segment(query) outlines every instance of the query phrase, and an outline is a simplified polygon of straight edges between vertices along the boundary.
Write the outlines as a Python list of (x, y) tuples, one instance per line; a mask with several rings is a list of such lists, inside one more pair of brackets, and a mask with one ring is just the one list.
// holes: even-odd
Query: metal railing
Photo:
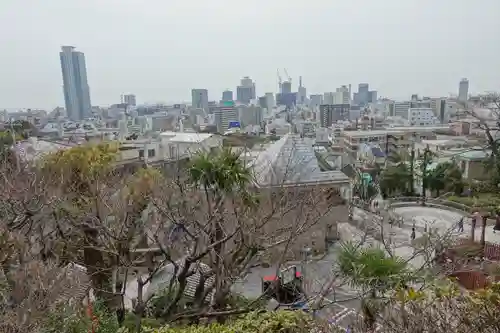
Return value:
[[(456, 202), (448, 200), (436, 198), (425, 198), (425, 206), (443, 209), (448, 209), (450, 208), (461, 212), (465, 212), (469, 213), (472, 212), (472, 207)], [(399, 203), (404, 204), (412, 203), (417, 204), (421, 204), (423, 198), (419, 196), (408, 196), (406, 197), (394, 197), (389, 199), (390, 205), (392, 207), (397, 207)], [(403, 206), (402, 204), (398, 206)]]

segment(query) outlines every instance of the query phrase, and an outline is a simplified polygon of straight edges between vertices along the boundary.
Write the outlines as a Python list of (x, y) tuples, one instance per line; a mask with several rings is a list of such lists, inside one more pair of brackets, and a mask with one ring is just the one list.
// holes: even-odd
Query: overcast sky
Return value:
[(0, 108), (53, 107), (64, 104), (59, 56), (60, 45), (73, 45), (86, 54), (88, 77), (93, 105), (105, 105), (118, 102), (122, 93), (131, 92), (137, 95), (138, 102), (175, 101), (189, 101), (191, 88), (208, 88), (210, 100), (220, 99), (221, 91), (227, 88), (234, 90), (242, 76), (251, 76), (256, 82), (257, 94), (277, 90), (276, 68), (287, 68), (295, 87), (301, 74), (309, 94), (330, 91), (343, 84), (366, 82), (382, 96), (407, 99), (412, 93), (435, 96), (457, 93), (460, 77), (467, 77), (470, 81), (470, 91), (500, 90), (500, 0), (212, 0), (0, 0)]

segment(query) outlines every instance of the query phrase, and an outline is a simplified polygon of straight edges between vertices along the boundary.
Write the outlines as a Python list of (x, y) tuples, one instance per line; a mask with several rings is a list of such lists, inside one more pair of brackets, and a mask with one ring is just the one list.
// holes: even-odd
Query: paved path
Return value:
[[(467, 217), (464, 221), (464, 233), (459, 233), (457, 229), (457, 223), (464, 214), (461, 214), (457, 212), (430, 207), (408, 206), (410, 207), (400, 207), (394, 208), (395, 212), (403, 217), (406, 225), (414, 223), (419, 229), (425, 227), (426, 223), (430, 227), (437, 228), (440, 233), (445, 233), (451, 231), (454, 236), (458, 236), (469, 237), (471, 230), (471, 219)], [(500, 232), (494, 233), (492, 226), (488, 226), (485, 235), (486, 241), (493, 243), (500, 243)], [(477, 241), (480, 237), (481, 223), (476, 224), (476, 230), (475, 235)]]

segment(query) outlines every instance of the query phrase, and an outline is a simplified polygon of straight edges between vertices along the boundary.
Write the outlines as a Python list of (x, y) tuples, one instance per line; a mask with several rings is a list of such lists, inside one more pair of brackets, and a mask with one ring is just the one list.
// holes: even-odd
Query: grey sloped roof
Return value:
[(385, 155), (383, 151), (382, 151), (380, 147), (376, 146), (372, 146), (371, 149), (371, 153), (372, 151), (373, 156), (378, 157), (385, 157)]
[[(148, 286), (144, 295), (145, 299), (147, 299), (168, 287), (172, 278), (178, 278), (175, 274), (175, 266), (170, 263), (161, 268), (152, 278)], [(207, 265), (202, 263), (195, 263), (191, 265), (190, 270), (194, 272), (187, 279), (187, 284), (184, 291), (184, 296), (188, 298), (194, 298), (196, 289), (201, 280), (201, 274), (207, 275), (211, 272), (211, 268)], [(204, 285), (206, 289), (215, 282), (215, 278), (213, 275), (205, 279)], [(179, 272), (184, 268), (185, 259), (181, 259), (175, 262), (178, 266)], [(207, 299), (210, 299), (212, 293), (208, 293)]]
[(257, 184), (261, 186), (266, 185), (311, 183), (315, 182), (344, 181), (348, 180), (347, 176), (340, 171), (332, 171), (322, 172), (320, 168), (311, 142), (297, 135), (287, 134), (273, 144), (256, 158), (253, 164)]

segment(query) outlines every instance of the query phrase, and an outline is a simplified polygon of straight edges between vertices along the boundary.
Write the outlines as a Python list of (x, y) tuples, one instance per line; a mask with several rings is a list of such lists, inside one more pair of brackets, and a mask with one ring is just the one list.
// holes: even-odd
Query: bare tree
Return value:
[[(335, 208), (343, 205), (336, 189), (322, 185), (253, 187), (248, 171), (241, 167), (235, 155), (224, 153), (215, 159), (207, 155), (198, 171), (193, 166), (189, 171), (167, 176), (151, 168), (143, 168), (131, 175), (120, 174), (113, 166), (113, 148), (106, 146), (87, 146), (56, 153), (41, 161), (40, 165), (19, 170), (3, 169), (2, 178), (6, 191), (2, 193), (2, 222), (9, 232), (17, 232), (30, 246), (29, 254), (45, 265), (53, 262), (61, 268), (72, 262), (83, 265), (89, 277), (94, 295), (105, 302), (123, 320), (129, 288), (135, 284), (137, 291), (132, 307), (137, 319), (136, 328), (140, 330), (142, 317), (146, 315), (152, 300), (165, 293), (167, 301), (155, 313), (160, 320), (167, 322), (182, 320), (194, 321), (204, 317), (222, 320), (229, 315), (253, 310), (253, 305), (234, 306), (229, 303), (234, 282), (243, 278), (251, 267), (260, 262), (266, 261), (278, 267), (288, 259), (298, 258), (301, 247), (324, 242), (327, 221)], [(166, 271), (169, 275), (161, 289), (155, 289)]]

